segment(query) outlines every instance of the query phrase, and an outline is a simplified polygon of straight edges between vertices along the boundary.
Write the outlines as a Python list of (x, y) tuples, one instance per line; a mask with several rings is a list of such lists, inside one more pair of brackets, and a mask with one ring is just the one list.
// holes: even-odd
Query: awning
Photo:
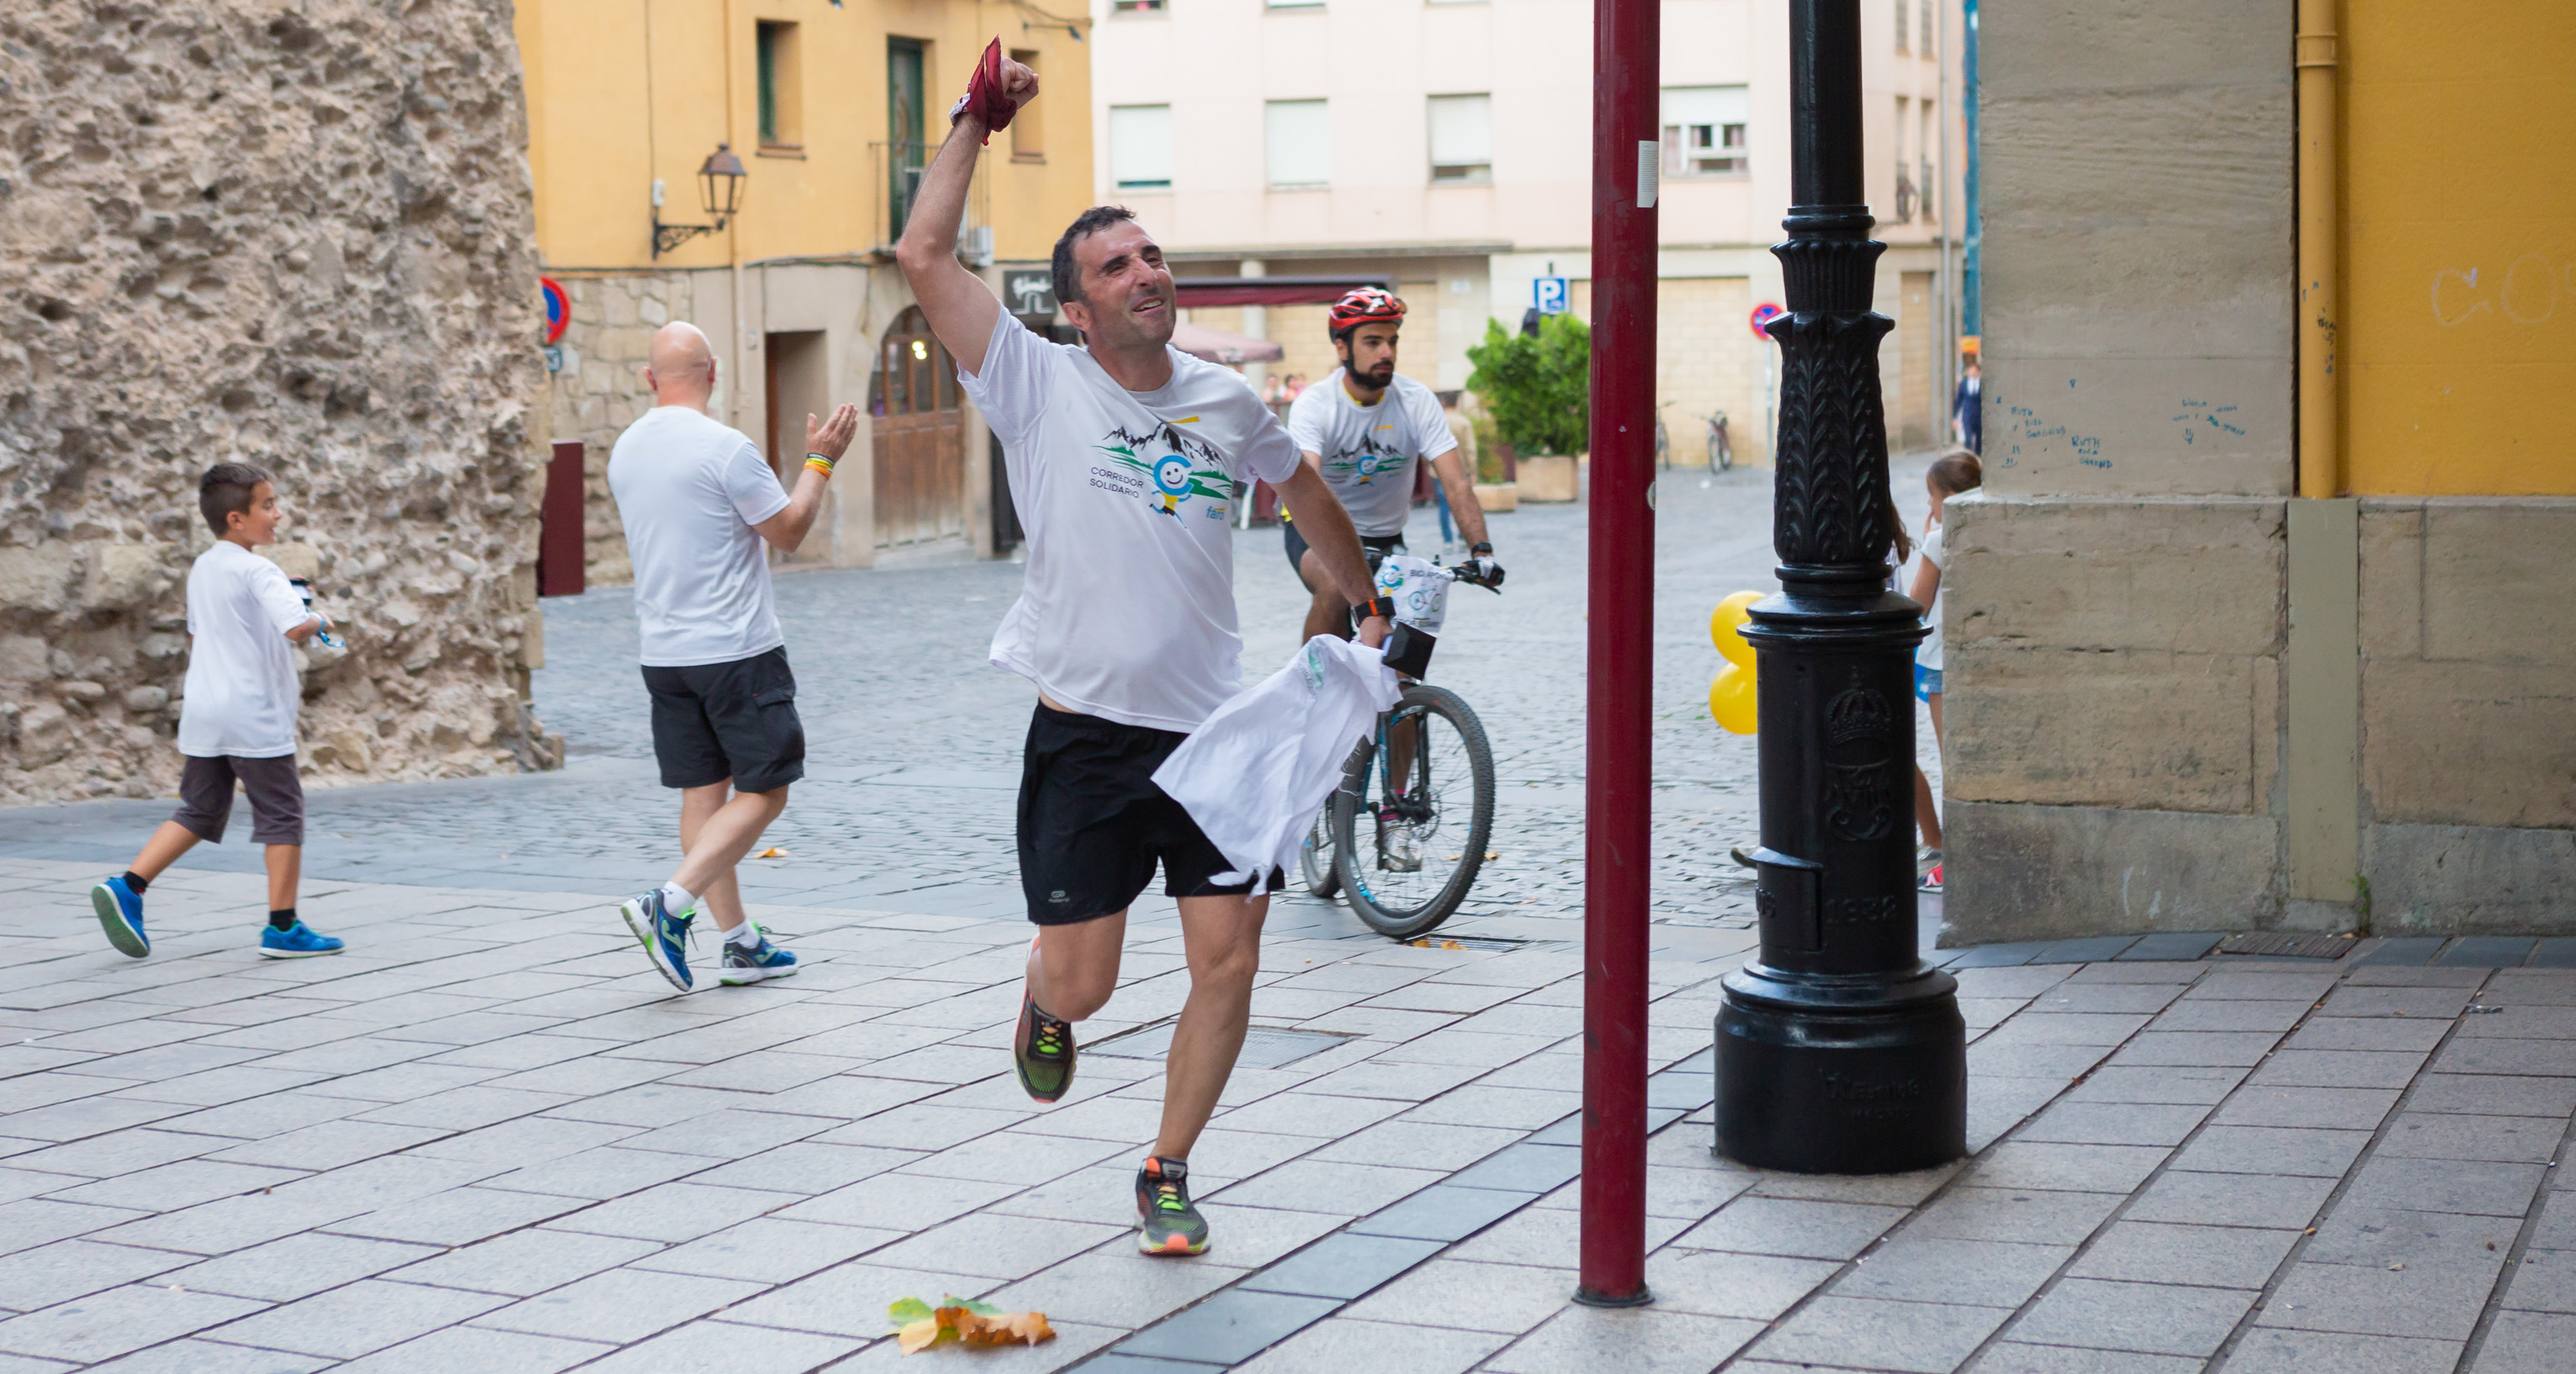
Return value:
[(1235, 365), (1257, 362), (1274, 362), (1283, 359), (1284, 351), (1280, 344), (1182, 321), (1175, 326), (1171, 344), (1186, 353), (1218, 364)]
[(1373, 285), (1392, 290), (1392, 281), (1380, 276), (1271, 277), (1253, 278), (1175, 278), (1176, 303), (1183, 308), (1331, 303), (1356, 286)]

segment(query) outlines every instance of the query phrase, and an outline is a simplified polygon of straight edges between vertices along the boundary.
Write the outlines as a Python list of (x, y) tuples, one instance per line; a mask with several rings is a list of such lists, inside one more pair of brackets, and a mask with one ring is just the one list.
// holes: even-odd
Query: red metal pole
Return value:
[(1652, 429), (1655, 412), (1660, 0), (1595, 0), (1592, 283), (1591, 456), (1588, 637), (1585, 1050), (1579, 1302), (1625, 1307), (1649, 1301), (1645, 1278), (1648, 914), (1654, 525)]

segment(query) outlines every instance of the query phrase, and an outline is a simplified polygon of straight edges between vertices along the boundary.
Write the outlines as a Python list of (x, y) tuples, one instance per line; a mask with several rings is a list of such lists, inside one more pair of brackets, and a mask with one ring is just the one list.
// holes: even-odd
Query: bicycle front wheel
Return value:
[(1480, 721), (1462, 698), (1443, 688), (1417, 684), (1406, 690), (1379, 733), (1385, 756), (1364, 759), (1358, 785), (1344, 788), (1349, 804), (1335, 807), (1335, 861), (1346, 895), (1364, 924), (1392, 938), (1408, 941), (1437, 927), (1459, 908), (1480, 871), (1491, 836), (1495, 789), (1491, 749)]

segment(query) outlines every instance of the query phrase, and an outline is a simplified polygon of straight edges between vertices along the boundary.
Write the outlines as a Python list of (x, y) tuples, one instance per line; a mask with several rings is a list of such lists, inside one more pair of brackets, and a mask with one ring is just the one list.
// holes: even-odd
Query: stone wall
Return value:
[(417, 0), (400, 8), (351, 0), (204, 0), (182, 6), (100, 0), (19, 0), (0, 19), (0, 457), (0, 802), (167, 791), (179, 767), (172, 739), (187, 653), (182, 579), (211, 537), (196, 509), (196, 480), (209, 462), (243, 460), (274, 471), (289, 515), (278, 560), (313, 580), (353, 646), (347, 656), (304, 656), (306, 767), (319, 778), (447, 776), (546, 765), (560, 756), (521, 705), (536, 625), (533, 566), (541, 465), (532, 218), (520, 81), (509, 0)]
[(584, 539), (588, 581), (623, 585), (632, 575), (621, 523), (607, 485), (606, 468), (615, 438), (653, 403), (642, 379), (654, 330), (673, 319), (692, 320), (721, 342), (730, 332), (723, 320), (700, 319), (697, 281), (721, 275), (701, 272), (556, 275), (571, 301), (571, 318), (561, 345), (562, 363), (549, 388), (549, 440), (585, 443)]

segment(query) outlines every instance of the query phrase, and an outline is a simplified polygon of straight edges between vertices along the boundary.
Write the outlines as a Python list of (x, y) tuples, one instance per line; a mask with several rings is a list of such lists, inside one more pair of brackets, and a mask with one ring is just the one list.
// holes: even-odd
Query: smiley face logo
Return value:
[(1161, 512), (1177, 517), (1177, 507), (1180, 500), (1190, 492), (1192, 484), (1192, 473), (1188, 461), (1175, 453), (1156, 462), (1151, 470), (1154, 483), (1162, 495)]
[(1381, 456), (1374, 453), (1364, 453), (1356, 460), (1355, 468), (1360, 480), (1364, 484), (1370, 483), (1375, 475), (1380, 469), (1382, 462)]

